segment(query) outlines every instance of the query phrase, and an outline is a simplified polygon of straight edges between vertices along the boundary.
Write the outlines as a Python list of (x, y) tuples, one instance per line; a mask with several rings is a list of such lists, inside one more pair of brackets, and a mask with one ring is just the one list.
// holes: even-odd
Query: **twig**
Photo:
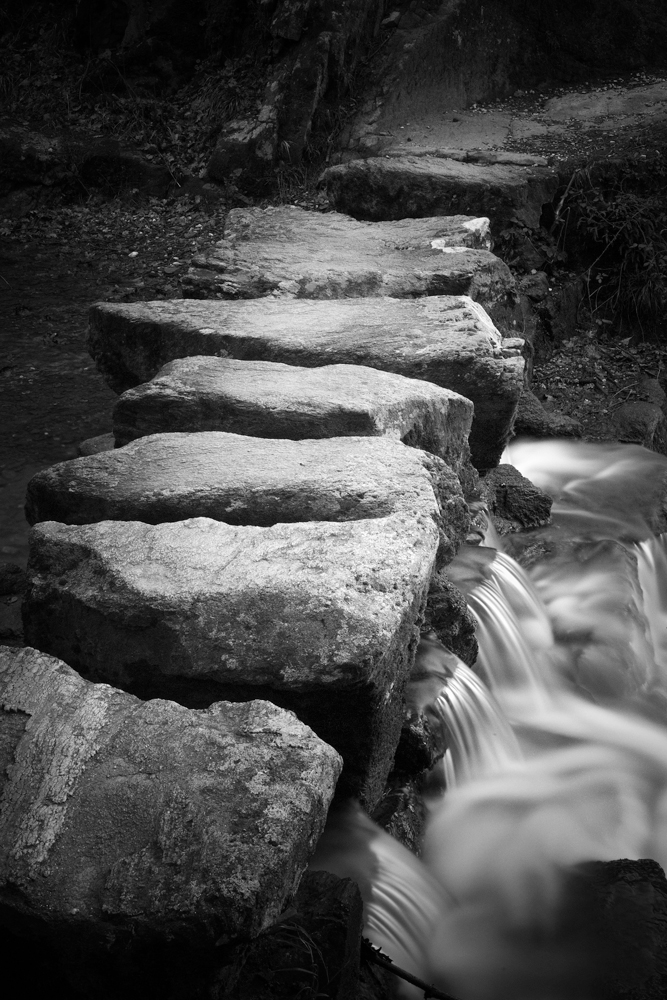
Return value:
[(578, 172), (576, 170), (572, 175), (562, 196), (559, 201), (554, 214), (554, 220), (548, 232), (552, 234), (556, 226), (560, 220), (560, 214), (568, 194)]
[(425, 1000), (432, 998), (436, 1000), (459, 1000), (452, 995), (442, 991), (395, 965), (392, 960), (383, 954), (366, 939), (362, 938), (362, 945), (364, 956), (367, 960), (371, 961), (400, 978), (422, 990)]

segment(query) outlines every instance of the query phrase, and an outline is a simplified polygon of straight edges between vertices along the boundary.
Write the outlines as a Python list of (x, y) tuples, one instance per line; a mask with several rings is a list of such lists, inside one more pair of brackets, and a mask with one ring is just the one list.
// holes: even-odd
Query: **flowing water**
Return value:
[[(667, 480), (667, 459), (635, 446), (586, 444), (568, 441), (514, 443), (504, 458), (554, 498), (552, 525), (538, 531), (499, 539), (490, 529), (481, 547), (466, 546), (448, 570), (477, 618), (480, 655), (473, 671), (431, 638), (422, 642), (408, 696), (412, 707), (425, 713), (432, 726), (446, 729), (449, 747), (441, 766), (446, 791), (432, 800), (421, 858), (414, 857), (352, 805), (332, 818), (313, 864), (357, 879), (365, 900), (366, 935), (402, 968), (465, 1000), (595, 1000), (600, 963), (613, 960), (589, 934), (582, 915), (563, 916), (570, 874), (585, 862), (651, 858), (667, 866), (667, 538), (661, 502)], [(422, 996), (417, 989), (404, 985), (404, 996)]]

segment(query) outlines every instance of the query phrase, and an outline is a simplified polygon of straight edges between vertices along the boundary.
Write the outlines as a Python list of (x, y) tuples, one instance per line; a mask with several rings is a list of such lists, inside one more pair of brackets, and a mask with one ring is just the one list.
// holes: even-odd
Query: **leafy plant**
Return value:
[(611, 319), (619, 329), (624, 321), (644, 334), (667, 335), (664, 317), (667, 307), (667, 167), (660, 156), (651, 161), (629, 158), (577, 169), (572, 175), (559, 201), (552, 230), (558, 237), (559, 245), (578, 261), (587, 283), (590, 307), (593, 314)]

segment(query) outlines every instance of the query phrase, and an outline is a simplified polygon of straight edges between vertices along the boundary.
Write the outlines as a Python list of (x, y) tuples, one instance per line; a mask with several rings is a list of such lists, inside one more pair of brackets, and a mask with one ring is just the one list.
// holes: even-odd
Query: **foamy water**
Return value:
[[(555, 499), (548, 557), (524, 571), (508, 552), (489, 547), (465, 547), (450, 568), (450, 576), (463, 591), (478, 622), (479, 658), (473, 671), (437, 643), (423, 642), (408, 697), (433, 723), (446, 727), (450, 746), (443, 762), (447, 790), (431, 807), (421, 859), (417, 859), (353, 807), (337, 815), (324, 837), (315, 864), (358, 879), (364, 897), (367, 935), (401, 967), (466, 1000), (589, 1000), (601, 955), (578, 933), (559, 926), (565, 878), (577, 864), (598, 860), (652, 858), (667, 866), (667, 546), (665, 538), (653, 537), (667, 474), (667, 459), (634, 446), (585, 444), (568, 441), (514, 443), (505, 458)], [(511, 538), (496, 542), (511, 550)], [(405, 996), (422, 995), (404, 986)]]

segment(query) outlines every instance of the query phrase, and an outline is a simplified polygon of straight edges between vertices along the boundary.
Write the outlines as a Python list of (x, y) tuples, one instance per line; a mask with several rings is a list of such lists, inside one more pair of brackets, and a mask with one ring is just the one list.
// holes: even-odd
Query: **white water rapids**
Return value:
[[(566, 877), (575, 865), (591, 861), (650, 858), (667, 867), (667, 537), (658, 535), (667, 479), (667, 459), (635, 446), (583, 444), (566, 440), (514, 443), (504, 458), (554, 498), (553, 523), (549, 528), (500, 540), (490, 531), (483, 547), (465, 547), (449, 569), (478, 621), (479, 658), (473, 671), (436, 643), (421, 643), (421, 670), (428, 680), (411, 685), (411, 702), (448, 731), (449, 748), (443, 763), (446, 792), (431, 804), (421, 858), (415, 857), (353, 807), (331, 819), (314, 864), (357, 879), (365, 901), (365, 934), (401, 967), (464, 1000), (590, 1000), (591, 959), (570, 933), (555, 933)], [(510, 545), (529, 568), (524, 571), (508, 552)], [(420, 991), (404, 985), (404, 996), (422, 996)]]

